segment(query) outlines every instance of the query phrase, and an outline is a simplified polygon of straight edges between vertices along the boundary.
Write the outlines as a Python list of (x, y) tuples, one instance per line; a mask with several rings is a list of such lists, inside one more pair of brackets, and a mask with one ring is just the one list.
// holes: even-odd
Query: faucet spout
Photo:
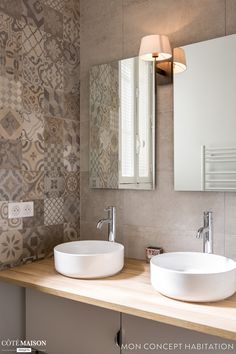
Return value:
[(213, 225), (212, 212), (208, 211), (210, 212), (204, 212), (204, 226), (198, 229), (196, 237), (199, 239), (200, 238), (204, 239), (203, 240), (203, 252), (206, 253), (213, 253)]
[(97, 229), (100, 229), (98, 230), (102, 229), (102, 228), (104, 224), (108, 224), (112, 222), (112, 220), (110, 219), (102, 219), (98, 221), (97, 225)]
[(203, 235), (209, 232), (209, 227), (205, 228), (207, 227), (200, 227), (197, 232), (196, 238), (197, 237), (199, 239), (203, 237)]
[(200, 239), (202, 236), (204, 229), (204, 227), (200, 227), (197, 232), (196, 238)]
[(104, 210), (108, 212), (108, 218), (99, 220), (97, 224), (97, 229), (101, 230), (100, 229), (104, 226), (102, 225), (106, 224), (108, 225), (108, 240), (112, 242), (114, 242), (116, 237), (116, 208), (112, 206), (109, 207)]

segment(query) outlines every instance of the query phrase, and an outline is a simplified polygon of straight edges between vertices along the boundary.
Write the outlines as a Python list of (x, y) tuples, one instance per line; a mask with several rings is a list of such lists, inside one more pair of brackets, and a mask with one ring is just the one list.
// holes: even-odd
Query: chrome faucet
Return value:
[(211, 211), (208, 211), (204, 212), (204, 226), (198, 229), (197, 236), (195, 237), (199, 238), (203, 238), (203, 252), (206, 253), (213, 253), (213, 222), (212, 213)]
[(97, 224), (97, 228), (100, 229), (101, 229), (104, 224), (108, 224), (108, 240), (114, 242), (116, 238), (116, 209), (114, 206), (110, 206), (106, 208), (105, 211), (108, 212), (108, 218), (106, 219), (101, 219)]

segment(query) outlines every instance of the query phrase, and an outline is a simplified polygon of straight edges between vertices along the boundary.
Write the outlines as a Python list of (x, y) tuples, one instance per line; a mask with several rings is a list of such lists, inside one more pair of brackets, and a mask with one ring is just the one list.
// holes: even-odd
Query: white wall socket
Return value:
[(8, 218), (10, 219), (15, 218), (19, 218), (32, 217), (34, 214), (34, 205), (33, 201), (29, 201), (31, 202), (19, 202), (13, 203), (15, 202), (9, 202), (8, 205)]

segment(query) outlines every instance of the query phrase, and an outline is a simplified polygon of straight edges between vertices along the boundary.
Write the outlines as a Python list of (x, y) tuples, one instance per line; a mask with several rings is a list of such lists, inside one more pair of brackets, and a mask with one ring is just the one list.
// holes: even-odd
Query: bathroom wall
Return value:
[(144, 258), (144, 248), (150, 245), (161, 246), (167, 251), (193, 250), (200, 251), (202, 246), (202, 241), (196, 239), (196, 231), (202, 224), (203, 210), (213, 210), (214, 216), (215, 252), (236, 258), (236, 193), (174, 192), (173, 187), (173, 85), (167, 85), (158, 88), (157, 102), (157, 125), (156, 168), (157, 186), (155, 191), (122, 191), (92, 190), (88, 188), (89, 152), (89, 86), (89, 77), (88, 72), (91, 65), (99, 64), (122, 58), (134, 56), (138, 54), (141, 37), (148, 34), (160, 33), (169, 35), (173, 47), (205, 40), (236, 32), (236, 2), (232, 0), (98, 0), (81, 0), (81, 105), (80, 110), (81, 132), (81, 238), (106, 238), (106, 227), (102, 232), (96, 230), (96, 223), (100, 217), (104, 216), (103, 208), (109, 205), (116, 205), (118, 217), (118, 240), (124, 243), (126, 248), (126, 254), (131, 257)]
[[(79, 0), (0, 0), (0, 269), (51, 255), (53, 246), (64, 241), (79, 238), (79, 207), (80, 203), (79, 172), (79, 54), (80, 38), (79, 15)], [(8, 201), (34, 201), (35, 213), (34, 217), (8, 220)]]

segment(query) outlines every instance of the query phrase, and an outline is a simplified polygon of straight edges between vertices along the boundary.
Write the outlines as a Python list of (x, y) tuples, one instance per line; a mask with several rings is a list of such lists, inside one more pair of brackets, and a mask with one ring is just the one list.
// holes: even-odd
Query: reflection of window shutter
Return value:
[(148, 168), (149, 163), (148, 158), (148, 128), (147, 124), (149, 107), (148, 94), (148, 67), (148, 63), (143, 60), (140, 60), (139, 65), (139, 87), (140, 91), (139, 104), (139, 133), (138, 131), (140, 143), (139, 158), (139, 177), (147, 177), (149, 173)]
[(150, 86), (149, 80), (150, 74), (149, 69), (150, 71), (150, 63), (141, 59), (139, 62), (139, 89), (140, 93), (139, 97), (138, 116), (138, 132), (140, 144), (139, 157), (138, 156), (139, 164), (139, 176), (141, 180), (143, 176), (144, 177), (148, 178), (150, 173), (149, 164), (150, 166), (150, 156), (149, 158), (150, 150), (150, 99), (149, 95), (150, 91)]
[(154, 103), (154, 73), (152, 69), (152, 63), (144, 61), (139, 58), (132, 58), (120, 61), (119, 73), (120, 95), (120, 130), (119, 143), (120, 147), (119, 156), (119, 183), (124, 184), (138, 184), (152, 183), (153, 141), (152, 130), (152, 122)]
[(121, 142), (122, 140), (121, 149), (121, 177), (134, 177), (134, 167), (135, 163), (134, 156), (134, 133), (135, 129), (134, 118), (135, 114), (134, 109), (135, 98), (134, 77), (134, 64), (133, 60), (128, 59), (126, 60), (122, 60), (120, 66), (120, 96), (121, 104), (120, 102), (121, 118), (120, 122), (121, 124)]

